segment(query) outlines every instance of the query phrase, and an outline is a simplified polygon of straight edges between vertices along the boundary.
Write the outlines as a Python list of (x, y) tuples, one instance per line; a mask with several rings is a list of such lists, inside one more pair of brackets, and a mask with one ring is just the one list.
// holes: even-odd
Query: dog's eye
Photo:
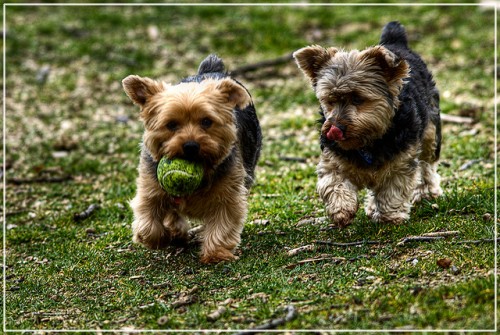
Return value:
[(364, 99), (358, 95), (357, 96), (356, 94), (351, 97), (351, 102), (353, 105), (358, 106), (364, 103)]
[(201, 126), (204, 128), (208, 128), (212, 125), (213, 121), (211, 119), (207, 118), (203, 118), (201, 121)]
[(169, 122), (168, 122), (166, 126), (168, 130), (173, 131), (177, 130), (179, 126), (179, 125), (177, 121), (171, 121)]

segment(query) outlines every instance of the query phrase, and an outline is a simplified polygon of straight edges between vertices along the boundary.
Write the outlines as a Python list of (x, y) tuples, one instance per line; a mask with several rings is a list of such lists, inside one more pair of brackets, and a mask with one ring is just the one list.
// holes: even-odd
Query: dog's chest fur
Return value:
[(323, 160), (319, 163), (317, 171), (320, 177), (324, 174), (337, 174), (340, 172), (344, 176), (359, 189), (367, 187), (373, 189), (402, 172), (401, 170), (416, 170), (418, 163), (414, 158), (418, 155), (419, 145), (413, 145), (405, 151), (400, 152), (391, 160), (387, 160), (377, 167), (369, 166), (360, 168), (358, 164), (345, 157), (327, 149), (323, 151)]

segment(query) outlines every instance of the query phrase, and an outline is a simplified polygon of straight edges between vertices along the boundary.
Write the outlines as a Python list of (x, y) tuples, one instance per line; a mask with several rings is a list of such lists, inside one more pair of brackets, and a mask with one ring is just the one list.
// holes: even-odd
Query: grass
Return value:
[[(292, 304), (299, 314), (280, 328), (340, 330), (356, 329), (485, 330), (494, 328), (494, 246), (489, 242), (474, 244), (457, 242), (493, 238), (495, 225), (493, 112), (494, 48), (493, 11), (468, 6), (270, 7), (263, 6), (87, 7), (7, 6), (6, 73), (6, 218), (6, 265), (5, 328), (14, 330), (179, 329), (248, 329), (283, 316), (283, 307)], [(474, 125), (444, 123), (441, 173), (445, 195), (433, 202), (424, 201), (413, 208), (410, 222), (400, 226), (373, 224), (360, 209), (353, 225), (340, 231), (324, 220), (311, 220), (325, 216), (324, 208), (315, 191), (315, 166), (319, 159), (317, 103), (309, 85), (293, 63), (240, 78), (253, 94), (265, 139), (237, 262), (207, 266), (199, 263), (197, 247), (151, 251), (131, 243), (131, 212), (126, 202), (133, 197), (142, 127), (136, 111), (121, 89), (120, 80), (133, 73), (174, 82), (195, 71), (200, 61), (211, 51), (223, 57), (228, 69), (283, 55), (311, 43), (360, 49), (377, 43), (382, 25), (397, 18), (407, 27), (411, 45), (429, 63), (441, 92), (441, 105), (444, 113), (474, 117)], [(459, 230), (459, 235), (433, 242), (397, 244), (404, 238), (429, 232)], [(382, 243), (345, 247), (314, 244), (318, 240), (341, 242), (376, 240)], [(72, 217), (92, 204), (99, 204), (101, 208), (86, 220), (76, 222)], [(72, 176), (70, 181), (50, 183), (28, 183), (21, 180)], [(288, 257), (288, 250), (313, 243), (317, 248)], [(227, 311), (211, 322), (207, 316), (223, 304)], [(442, 269), (436, 261), (448, 258), (457, 269)], [(194, 298), (189, 305), (176, 305), (184, 296)], [(44, 66), (49, 68), (47, 78), (40, 77)], [(310, 260), (321, 255), (323, 260)]]

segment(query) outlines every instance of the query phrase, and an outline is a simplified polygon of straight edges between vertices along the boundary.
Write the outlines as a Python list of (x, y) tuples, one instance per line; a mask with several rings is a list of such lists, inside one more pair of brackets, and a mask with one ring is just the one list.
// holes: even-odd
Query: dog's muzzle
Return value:
[(200, 147), (199, 143), (198, 143), (194, 141), (189, 141), (183, 144), (183, 157), (187, 160), (195, 160), (199, 158)]

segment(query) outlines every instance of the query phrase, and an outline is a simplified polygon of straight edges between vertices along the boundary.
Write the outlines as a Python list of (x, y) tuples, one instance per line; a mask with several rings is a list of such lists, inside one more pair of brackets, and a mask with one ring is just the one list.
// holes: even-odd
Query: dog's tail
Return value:
[(408, 42), (406, 32), (403, 26), (397, 21), (392, 21), (385, 25), (382, 31), (380, 42), (381, 45), (388, 45), (388, 44), (404, 46), (404, 47), (408, 48)]
[(201, 75), (209, 73), (221, 73), (225, 71), (225, 67), (223, 62), (220, 58), (213, 54), (212, 54), (208, 56), (200, 63), (200, 65), (198, 69), (198, 75)]

